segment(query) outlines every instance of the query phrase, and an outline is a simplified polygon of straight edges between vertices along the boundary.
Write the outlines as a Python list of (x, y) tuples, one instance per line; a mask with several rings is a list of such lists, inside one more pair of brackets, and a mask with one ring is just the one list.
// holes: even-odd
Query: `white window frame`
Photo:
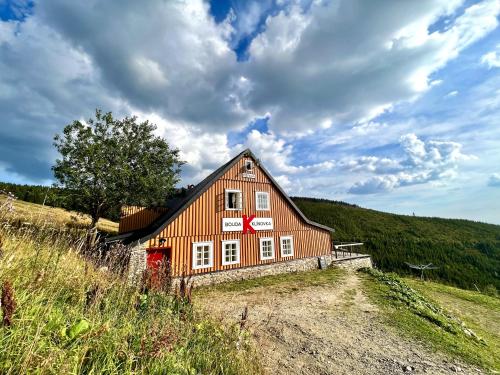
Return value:
[[(259, 211), (270, 211), (270, 196), (269, 192), (261, 191), (256, 191), (255, 194), (256, 210)], [(266, 195), (267, 199), (267, 208), (260, 208), (259, 206), (259, 202), (258, 198), (259, 194), (263, 194)]]
[[(239, 264), (240, 262), (240, 240), (222, 240), (222, 247), (221, 251), (222, 259), (222, 265), (228, 265)], [(232, 243), (236, 244), (236, 251), (237, 257), (236, 261), (227, 262), (226, 259), (226, 252), (225, 245), (228, 244), (234, 244)]]
[[(260, 259), (261, 260), (266, 260), (273, 259), (275, 258), (275, 254), (274, 239), (273, 237), (266, 237), (262, 238), (259, 238)], [(270, 239), (271, 243), (272, 256), (268, 257), (264, 257), (263, 254), (263, 242), (265, 241), (269, 241)]]
[[(241, 190), (235, 189), (225, 189), (225, 198), (224, 196), (225, 202), (225, 210), (234, 211), (241, 211), (243, 208), (243, 194)], [(239, 193), (240, 195), (240, 208), (230, 208), (228, 207), (228, 203), (229, 193)]]
[[(213, 250), (213, 241), (204, 241), (200, 242), (193, 242), (192, 247), (192, 268), (193, 270), (200, 269), (209, 268), (213, 267), (213, 261), (214, 257)], [(202, 265), (200, 266), (196, 265), (196, 254), (197, 246), (205, 246), (208, 245), (209, 247), (209, 264), (207, 265)]]
[[(280, 239), (280, 247), (281, 257), (293, 257), (294, 255), (294, 249), (293, 236), (289, 235), (290, 236), (281, 236)], [(283, 240), (288, 240), (288, 239), (290, 240), (291, 248), (291, 254), (289, 254), (285, 255), (283, 252)]]

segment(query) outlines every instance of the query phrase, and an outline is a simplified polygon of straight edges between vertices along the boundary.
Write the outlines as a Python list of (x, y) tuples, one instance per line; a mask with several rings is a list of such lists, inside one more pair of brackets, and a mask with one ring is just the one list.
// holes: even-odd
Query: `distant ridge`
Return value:
[(348, 203), (314, 198), (292, 197), (292, 199), (305, 215), (317, 222), (335, 228), (334, 241), (358, 241), (366, 243), (363, 250), (371, 254), (376, 265), (384, 271), (392, 271), (402, 274), (413, 274), (405, 262), (414, 264), (432, 263), (440, 268), (427, 273), (432, 278), (453, 285), (469, 289), (500, 289), (500, 225), (490, 224), (461, 219), (450, 219), (392, 214), (364, 208)]

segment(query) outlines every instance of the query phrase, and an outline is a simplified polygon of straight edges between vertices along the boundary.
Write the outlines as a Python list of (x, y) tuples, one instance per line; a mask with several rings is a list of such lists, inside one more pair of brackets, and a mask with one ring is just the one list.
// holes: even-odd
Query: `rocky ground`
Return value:
[(271, 374), (396, 374), (400, 373), (423, 374), (480, 374), (478, 369), (453, 360), (442, 354), (432, 352), (422, 343), (414, 342), (402, 337), (391, 328), (384, 325), (380, 310), (369, 301), (363, 292), (357, 272), (348, 271), (336, 285), (301, 288), (297, 290), (283, 289), (279, 285), (253, 288), (241, 292), (210, 292), (199, 297), (198, 305), (214, 316), (228, 322), (238, 321), (243, 309), (248, 305), (248, 318), (246, 326), (252, 334), (256, 345), (262, 354), (262, 362), (266, 371)]

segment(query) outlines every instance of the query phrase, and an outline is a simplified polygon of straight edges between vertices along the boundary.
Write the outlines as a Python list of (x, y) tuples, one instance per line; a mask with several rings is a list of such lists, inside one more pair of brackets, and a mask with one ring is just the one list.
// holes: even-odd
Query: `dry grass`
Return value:
[[(69, 211), (61, 208), (57, 208), (18, 200), (14, 200), (13, 205), (15, 211), (9, 212), (4, 212), (3, 217), (4, 221), (20, 221), (23, 223), (50, 225), (56, 227), (62, 227), (66, 226), (75, 227), (84, 227), (89, 225), (91, 221), (90, 217), (75, 211)], [(118, 233), (118, 223), (114, 222), (110, 220), (101, 218), (97, 225), (98, 230), (112, 234)], [(0, 194), (0, 206), (8, 200), (7, 196)]]

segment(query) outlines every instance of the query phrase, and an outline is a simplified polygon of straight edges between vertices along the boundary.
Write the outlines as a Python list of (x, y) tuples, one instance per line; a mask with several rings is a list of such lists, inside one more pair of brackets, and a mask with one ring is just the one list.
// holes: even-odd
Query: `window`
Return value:
[(273, 238), (260, 238), (260, 256), (261, 260), (273, 259), (274, 257), (274, 245)]
[(249, 173), (253, 172), (253, 161), (249, 160), (248, 160), (246, 161), (245, 162), (245, 172)]
[(241, 210), (242, 208), (242, 192), (239, 190), (225, 190), (225, 206), (226, 210)]
[(255, 204), (257, 211), (269, 211), (269, 193), (268, 193), (264, 191), (256, 191), (255, 194)]
[(226, 241), (222, 241), (222, 265), (238, 264), (240, 261), (240, 240), (228, 240)]
[(293, 237), (291, 236), (282, 236), (284, 237), (280, 237), (281, 257), (287, 257), (292, 256), (294, 255), (293, 242)]
[(192, 268), (195, 269), (208, 268), (213, 266), (213, 244), (211, 240), (207, 242), (193, 242), (193, 264)]

